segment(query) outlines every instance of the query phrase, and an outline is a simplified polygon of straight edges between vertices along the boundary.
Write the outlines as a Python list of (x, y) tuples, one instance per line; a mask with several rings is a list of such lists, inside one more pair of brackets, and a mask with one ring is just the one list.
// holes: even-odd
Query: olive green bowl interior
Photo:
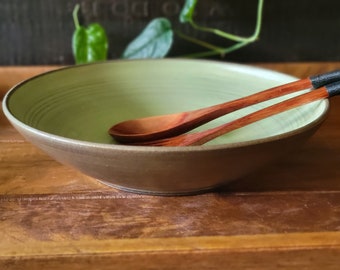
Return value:
[[(243, 65), (222, 63), (211, 61), (162, 59), (156, 60), (115, 61), (70, 67), (46, 73), (23, 82), (8, 92), (3, 102), (4, 113), (12, 124), (31, 142), (62, 163), (72, 166), (105, 183), (122, 189), (139, 192), (157, 194), (188, 194), (210, 189), (248, 174), (294, 148), (313, 134), (327, 114), (329, 104), (326, 100), (315, 102), (263, 120), (220, 137), (202, 146), (180, 147), (144, 147), (119, 145), (108, 134), (108, 129), (117, 122), (133, 118), (191, 110), (238, 98), (270, 87), (294, 80), (291, 76), (267, 70)], [(268, 105), (275, 101), (270, 101), (224, 116), (198, 129), (204, 129), (218, 125)]]

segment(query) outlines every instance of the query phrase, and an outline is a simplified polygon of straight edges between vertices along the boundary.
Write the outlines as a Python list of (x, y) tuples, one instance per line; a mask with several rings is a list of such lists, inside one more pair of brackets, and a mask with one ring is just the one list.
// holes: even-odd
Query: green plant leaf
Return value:
[(165, 18), (156, 18), (149, 23), (139, 36), (136, 37), (127, 47), (124, 52), (122, 57), (126, 59), (149, 58), (161, 58), (166, 56), (170, 49), (172, 45), (173, 41), (173, 32), (171, 24), (169, 20)]
[(181, 11), (180, 16), (179, 18), (181, 23), (191, 22), (193, 20), (193, 16), (194, 12), (197, 2), (197, 0), (186, 0), (186, 1)]
[(97, 23), (93, 23), (95, 24), (91, 24), (86, 28), (80, 25), (74, 32), (72, 41), (73, 53), (75, 58), (76, 64), (80, 64), (99, 61), (106, 60), (108, 51), (108, 39), (105, 30)]
[(80, 6), (78, 3), (73, 10), (73, 19), (75, 27), (75, 30), (72, 37), (72, 49), (76, 64), (80, 64), (99, 61), (106, 60), (108, 51), (108, 39), (106, 33), (104, 29), (100, 24), (96, 23), (90, 24), (87, 28), (80, 25), (78, 18), (78, 13)]

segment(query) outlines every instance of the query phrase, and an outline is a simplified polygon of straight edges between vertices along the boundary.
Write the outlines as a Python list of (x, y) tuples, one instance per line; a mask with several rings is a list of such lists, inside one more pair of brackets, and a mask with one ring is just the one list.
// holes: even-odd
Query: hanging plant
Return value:
[[(180, 23), (189, 24), (197, 31), (205, 32), (213, 34), (227, 40), (234, 42), (234, 44), (226, 48), (214, 45), (206, 41), (195, 38), (185, 34), (178, 30), (173, 29), (170, 21), (166, 18), (157, 18), (152, 20), (137, 37), (129, 43), (122, 55), (122, 59), (143, 58), (161, 58), (166, 57), (172, 46), (174, 41), (174, 35), (207, 49), (207, 51), (186, 55), (186, 57), (207, 57), (215, 55), (219, 55), (223, 57), (227, 54), (246, 46), (258, 40), (260, 34), (262, 21), (262, 13), (264, 0), (258, 0), (257, 17), (255, 27), (253, 34), (248, 37), (244, 37), (225, 32), (219, 29), (202, 26), (196, 23), (194, 19), (194, 15), (197, 4), (197, 0), (186, 0), (179, 16)], [(77, 64), (103, 60), (107, 60), (108, 45), (107, 36), (103, 27), (96, 23), (90, 25), (86, 28), (80, 25), (78, 21), (77, 13), (79, 9), (79, 4), (74, 8), (73, 16), (75, 24), (75, 30), (72, 43), (73, 53)]]

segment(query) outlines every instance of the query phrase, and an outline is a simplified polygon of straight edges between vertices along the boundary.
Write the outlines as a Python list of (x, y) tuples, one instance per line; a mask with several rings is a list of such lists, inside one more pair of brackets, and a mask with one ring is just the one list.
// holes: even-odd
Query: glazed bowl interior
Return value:
[[(286, 75), (250, 67), (201, 61), (173, 61), (169, 60), (160, 62), (156, 61), (119, 61), (96, 65), (89, 65), (52, 72), (46, 76), (41, 76), (27, 82), (12, 92), (7, 102), (8, 110), (17, 120), (30, 127), (49, 134), (82, 141), (107, 144), (117, 144), (107, 132), (109, 127), (116, 123), (124, 120), (148, 116), (191, 110), (212, 105), (244, 96), (295, 79)], [(218, 145), (244, 142), (268, 138), (296, 130), (314, 121), (324, 113), (326, 106), (325, 101), (312, 103), (271, 117), (222, 136), (206, 144), (209, 145)], [(226, 115), (197, 129), (201, 130), (216, 126), (288, 97), (289, 96), (266, 102)]]

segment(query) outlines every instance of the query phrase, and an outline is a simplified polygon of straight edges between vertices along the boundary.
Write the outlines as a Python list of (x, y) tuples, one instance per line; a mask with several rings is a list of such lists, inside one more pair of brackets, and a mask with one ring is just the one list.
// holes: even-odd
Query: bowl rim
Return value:
[(46, 76), (52, 73), (63, 72), (67, 71), (69, 69), (77, 69), (95, 65), (117, 64), (121, 62), (154, 62), (158, 61), (167, 62), (171, 61), (182, 62), (194, 62), (207, 63), (226, 66), (236, 69), (240, 69), (252, 72), (264, 72), (272, 75), (284, 77), (291, 80), (295, 80), (299, 78), (287, 74), (270, 69), (243, 64), (228, 62), (219, 62), (215, 60), (197, 59), (131, 59), (125, 60), (121, 59), (117, 59), (100, 62), (90, 63), (78, 65), (67, 66), (45, 72), (31, 77), (16, 84), (9, 89), (5, 95), (2, 102), (2, 109), (6, 117), (12, 124), (22, 128), (37, 136), (46, 140), (50, 140), (57, 141), (64, 144), (72, 144), (83, 147), (87, 147), (105, 150), (112, 150), (146, 152), (186, 152), (205, 151), (237, 148), (266, 143), (288, 138), (301, 133), (314, 127), (323, 122), (327, 115), (329, 110), (329, 99), (319, 100), (325, 103), (324, 109), (318, 117), (306, 125), (281, 134), (271, 136), (259, 139), (249, 140), (240, 142), (224, 143), (213, 145), (185, 146), (166, 146), (162, 147), (158, 146), (137, 146), (118, 144), (112, 144), (86, 141), (64, 137), (59, 135), (52, 134), (32, 127), (22, 122), (13, 115), (10, 110), (8, 104), (9, 100), (13, 93), (29, 82), (43, 76)]

